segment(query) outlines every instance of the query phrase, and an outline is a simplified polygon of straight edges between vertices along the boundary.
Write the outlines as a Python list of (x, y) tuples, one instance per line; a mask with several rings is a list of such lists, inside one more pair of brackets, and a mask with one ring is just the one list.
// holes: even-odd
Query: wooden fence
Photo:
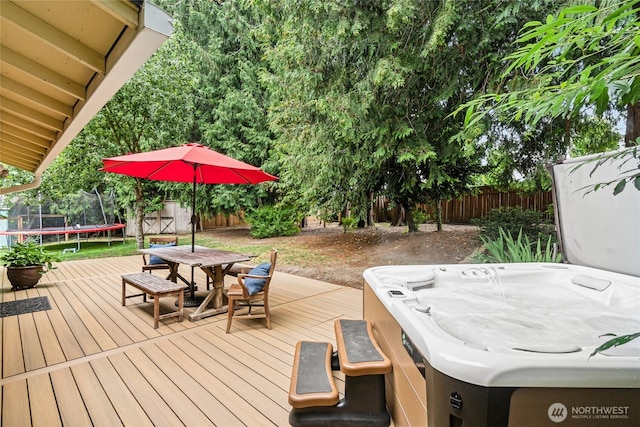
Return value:
[(204, 229), (218, 228), (223, 227), (239, 227), (248, 226), (241, 216), (235, 215), (230, 215), (218, 214), (217, 216), (210, 218), (202, 218), (202, 223), (201, 224)]
[[(552, 201), (551, 191), (541, 192), (528, 196), (512, 192), (501, 192), (489, 187), (482, 187), (477, 195), (469, 195), (452, 201), (443, 201), (442, 206), (443, 223), (469, 223), (471, 218), (480, 218), (487, 215), (489, 211), (502, 207), (520, 207), (524, 210), (532, 209), (545, 212)], [(389, 207), (390, 201), (381, 195), (374, 201), (374, 218), (376, 222), (393, 222), (397, 217), (399, 209)], [(240, 216), (232, 215), (226, 216), (221, 214), (215, 217), (202, 219), (202, 226), (206, 229), (222, 227), (238, 227), (247, 225)], [(435, 208), (428, 205), (420, 205), (419, 208), (427, 213), (431, 219), (435, 219)]]
[[(444, 223), (469, 223), (471, 219), (484, 217), (493, 209), (504, 207), (520, 207), (524, 210), (532, 209), (545, 212), (552, 201), (552, 195), (550, 191), (542, 191), (529, 196), (511, 192), (501, 192), (490, 187), (482, 187), (477, 195), (469, 195), (458, 199), (442, 202), (442, 214)], [(389, 201), (383, 197), (377, 197), (374, 206), (374, 217), (377, 222), (392, 222), (396, 219), (399, 212), (398, 208), (389, 208)], [(431, 219), (435, 219), (435, 207), (428, 205), (420, 205), (419, 208), (427, 213)]]

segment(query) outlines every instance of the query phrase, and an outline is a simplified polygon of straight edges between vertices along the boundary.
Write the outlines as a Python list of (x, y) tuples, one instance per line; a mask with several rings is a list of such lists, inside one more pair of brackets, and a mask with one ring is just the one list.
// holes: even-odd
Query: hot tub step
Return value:
[(289, 403), (292, 407), (297, 408), (324, 406), (332, 406), (338, 403), (339, 397), (333, 378), (331, 367), (332, 347), (331, 343), (302, 341), (297, 343), (294, 357), (294, 361), (289, 394)]
[(391, 372), (391, 362), (382, 351), (379, 347), (373, 335), (371, 323), (365, 320), (357, 320), (337, 319), (334, 324), (337, 342), (338, 356), (341, 371), (348, 376), (355, 376), (385, 374)]
[[(293, 427), (310, 426), (355, 427), (361, 426), (378, 427), (389, 426), (391, 419), (386, 407), (384, 374), (391, 372), (391, 362), (380, 349), (373, 336), (371, 324), (363, 320), (348, 320), (340, 319), (335, 322), (337, 352), (332, 355), (332, 347), (330, 343), (299, 342), (296, 347), (289, 397), (289, 402), (293, 408), (290, 413), (289, 422)], [(345, 396), (338, 403), (338, 395), (333, 380), (332, 367), (345, 373)]]

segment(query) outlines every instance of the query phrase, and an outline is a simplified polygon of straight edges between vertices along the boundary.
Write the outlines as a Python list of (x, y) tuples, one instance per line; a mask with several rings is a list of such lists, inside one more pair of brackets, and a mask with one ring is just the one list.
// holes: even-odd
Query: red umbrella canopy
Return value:
[(221, 154), (197, 143), (189, 143), (184, 145), (148, 152), (131, 154), (103, 159), (103, 171), (121, 174), (129, 176), (153, 180), (194, 183), (194, 173), (196, 183), (207, 184), (253, 184), (266, 181), (277, 180), (278, 178), (263, 171), (259, 168)]

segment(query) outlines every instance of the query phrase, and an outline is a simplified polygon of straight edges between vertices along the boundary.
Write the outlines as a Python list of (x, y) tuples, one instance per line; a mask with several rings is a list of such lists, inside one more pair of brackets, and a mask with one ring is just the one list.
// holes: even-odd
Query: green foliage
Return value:
[(615, 336), (615, 334), (606, 334), (614, 337), (598, 347), (590, 354), (589, 358), (590, 358), (601, 352), (609, 349), (615, 347), (625, 344), (635, 339), (640, 338), (640, 332), (619, 336)]
[[(465, 137), (477, 136), (489, 129), (488, 143), (499, 141), (498, 151), (506, 152), (502, 159), (503, 182), (509, 182), (514, 169), (526, 176), (532, 167), (519, 159), (537, 159), (537, 164), (552, 161), (570, 150), (577, 154), (609, 149), (616, 136), (611, 124), (598, 119), (584, 119), (595, 112), (600, 116), (610, 114), (635, 105), (640, 101), (640, 44), (638, 40), (640, 5), (638, 0), (611, 0), (600, 2), (587, 2), (598, 6), (584, 5), (567, 7), (544, 19), (532, 20), (525, 25), (518, 40), (520, 45), (514, 53), (504, 55), (507, 66), (498, 84), (488, 88), (486, 94), (477, 97), (472, 101), (460, 104), (454, 114), (464, 111)], [(627, 117), (627, 129), (638, 129), (640, 124), (630, 108)], [(629, 146), (638, 142), (628, 141)], [(628, 139), (636, 138), (627, 134)]]
[(250, 225), (250, 236), (257, 238), (261, 238), (281, 236), (289, 236), (297, 234), (300, 230), (298, 226), (298, 220), (297, 215), (294, 209), (290, 207), (275, 205), (259, 207), (247, 213), (245, 219)]
[(569, 152), (570, 156), (573, 158), (597, 153), (608, 152), (619, 148), (620, 136), (618, 133), (613, 131), (614, 125), (610, 118), (598, 117), (586, 117), (574, 126), (576, 133), (572, 139), (572, 143)]
[(26, 184), (32, 182), (34, 179), (34, 174), (25, 171), (9, 165), (3, 165), (4, 169), (8, 170), (8, 174), (5, 178), (0, 178), (0, 188), (6, 188)]
[(354, 229), (356, 227), (359, 220), (357, 217), (349, 216), (344, 216), (346, 217), (342, 217), (340, 222), (342, 227), (344, 231), (344, 233), (346, 233), (350, 230)]
[(507, 78), (516, 69), (524, 74), (530, 83), (517, 89), (512, 84), (505, 89), (507, 93), (489, 94), (459, 108), (466, 111), (465, 125), (472, 127), (480, 122), (488, 112), (485, 107), (510, 113), (515, 120), (521, 119), (533, 124), (547, 116), (560, 117), (575, 115), (585, 106), (592, 105), (601, 113), (608, 109), (610, 100), (619, 105), (634, 104), (640, 100), (640, 62), (636, 59), (640, 53), (637, 36), (640, 26), (636, 16), (640, 10), (638, 1), (616, 0), (602, 3), (602, 7), (586, 6), (576, 6), (565, 8), (554, 16), (550, 15), (545, 21), (531, 21), (524, 27), (525, 31), (518, 40), (522, 45), (517, 51), (505, 56), (509, 64), (504, 74)]
[[(214, 2), (195, 0), (185, 0), (180, 2), (162, 1), (168, 10), (182, 25), (186, 39), (198, 46), (190, 59), (199, 83), (195, 90), (194, 119), (192, 137), (213, 149), (231, 157), (259, 167), (272, 174), (279, 176), (277, 157), (273, 151), (275, 137), (268, 124), (267, 113), (269, 98), (259, 76), (262, 69), (266, 68), (263, 47), (256, 37), (256, 29), (261, 26), (255, 7), (243, 0), (232, 0), (221, 2)], [(234, 214), (241, 210), (275, 202), (275, 190), (279, 185), (274, 182), (258, 185), (241, 185), (198, 186), (197, 209), (202, 215)], [(186, 206), (190, 206), (190, 192), (182, 191), (175, 185), (166, 185), (173, 199)]]
[(32, 239), (27, 239), (26, 241), (17, 243), (11, 247), (11, 249), (0, 257), (0, 261), (2, 265), (14, 267), (22, 267), (38, 265), (42, 266), (41, 274), (45, 272), (49, 269), (54, 269), (53, 262), (59, 262), (59, 259), (55, 256), (49, 253), (44, 252), (43, 248)]
[(561, 254), (556, 253), (555, 246), (552, 242), (551, 236), (547, 239), (544, 248), (542, 245), (542, 239), (538, 238), (536, 241), (532, 242), (529, 237), (520, 231), (516, 240), (513, 238), (511, 233), (500, 228), (498, 237), (494, 239), (484, 236), (480, 237), (484, 245), (485, 252), (474, 255), (476, 262), (485, 263), (508, 263), (531, 262), (561, 262), (562, 258)]
[(418, 210), (413, 211), (413, 217), (416, 224), (423, 224), (427, 222), (430, 218), (430, 214), (421, 209), (416, 209)]
[(612, 193), (614, 196), (619, 194), (625, 189), (627, 184), (634, 186), (636, 190), (640, 190), (640, 146), (635, 146), (623, 150), (619, 150), (615, 152), (603, 153), (590, 159), (576, 165), (571, 171), (572, 172), (582, 167), (592, 167), (590, 174), (594, 173), (596, 169), (605, 164), (610, 163), (629, 156), (627, 160), (623, 161), (621, 166), (618, 166), (619, 174), (615, 179), (605, 182), (599, 182), (584, 188), (586, 190), (585, 195), (608, 187), (613, 187)]
[(486, 1), (480, 9), (476, 0), (361, 2), (301, 2), (297, 0), (263, 1), (255, 1), (266, 20), (260, 28), (260, 37), (268, 46), (265, 53), (269, 66), (262, 76), (271, 96), (270, 124), (279, 137), (277, 148), (283, 170), (280, 176), (285, 191), (305, 200), (311, 206), (341, 213), (348, 205), (355, 215), (365, 219), (371, 193), (384, 194), (407, 210), (419, 203), (455, 197), (467, 191), (473, 175), (481, 171), (482, 150), (474, 139), (451, 141), (462, 125), (462, 119), (450, 116), (456, 105), (467, 100), (498, 76), (502, 66), (497, 52), (511, 52), (518, 28), (529, 19), (542, 18), (554, 2), (545, 0), (525, 2)]
[(472, 224), (477, 225), (480, 229), (480, 237), (492, 240), (498, 239), (504, 230), (511, 235), (523, 234), (532, 241), (540, 239), (544, 240), (551, 239), (555, 243), (555, 233), (550, 221), (544, 219), (542, 212), (534, 210), (524, 210), (520, 207), (507, 207), (505, 208), (492, 209), (485, 217), (471, 220)]

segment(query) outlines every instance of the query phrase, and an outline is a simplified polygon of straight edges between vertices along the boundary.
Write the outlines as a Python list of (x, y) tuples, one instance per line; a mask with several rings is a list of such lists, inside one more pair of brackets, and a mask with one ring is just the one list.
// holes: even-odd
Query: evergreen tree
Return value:
[(480, 163), (482, 152), (476, 139), (452, 139), (462, 128), (462, 119), (451, 115), (458, 105), (467, 101), (501, 74), (500, 58), (509, 51), (520, 27), (529, 20), (544, 16), (554, 2), (541, 0), (532, 2), (451, 0), (425, 2), (416, 0), (307, 2), (295, 0), (257, 2), (271, 20), (264, 23), (264, 39), (273, 45), (267, 52), (272, 72), (265, 78), (276, 100), (271, 110), (271, 122), (280, 134), (280, 150), (282, 154), (282, 177), (311, 203), (315, 201), (336, 212), (351, 207), (360, 219), (366, 218), (371, 192), (386, 194), (405, 209), (410, 232), (418, 229), (412, 220), (411, 210), (415, 203), (453, 198), (468, 189), (474, 174), (482, 170)]

